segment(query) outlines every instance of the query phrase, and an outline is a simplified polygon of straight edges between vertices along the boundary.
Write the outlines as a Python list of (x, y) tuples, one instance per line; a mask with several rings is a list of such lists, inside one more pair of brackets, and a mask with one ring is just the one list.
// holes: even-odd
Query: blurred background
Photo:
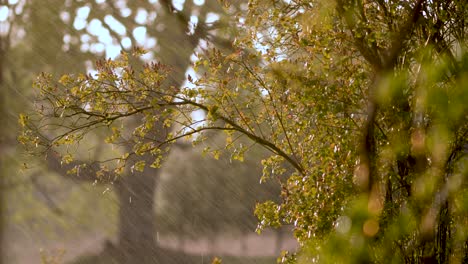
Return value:
[[(260, 161), (266, 154), (261, 148), (252, 147), (245, 162), (240, 162), (231, 158), (229, 153), (222, 153), (218, 160), (201, 154), (204, 147), (221, 148), (225, 139), (222, 133), (212, 132), (207, 142), (192, 149), (190, 142), (176, 143), (160, 170), (151, 170), (141, 177), (128, 177), (117, 184), (103, 184), (71, 177), (57, 167), (50, 166), (43, 157), (27, 156), (16, 141), (19, 113), (27, 111), (34, 103), (33, 80), (40, 72), (48, 72), (56, 74), (79, 72), (93, 73), (94, 61), (103, 58), (115, 58), (122, 50), (129, 51), (137, 45), (149, 51), (143, 59), (160, 61), (171, 66), (170, 83), (175, 86), (187, 86), (186, 74), (196, 76), (191, 66), (199, 54), (209, 47), (229, 50), (242, 22), (241, 12), (247, 9), (247, 1), (235, 1), (223, 6), (215, 0), (92, 0), (0, 0), (0, 139), (1, 175), (2, 263), (140, 263), (138, 256), (145, 252), (147, 263), (210, 263), (215, 255), (221, 257), (224, 263), (274, 263), (281, 250), (295, 251), (296, 245), (288, 227), (276, 230), (267, 230), (260, 235), (255, 233), (257, 221), (253, 214), (256, 202), (279, 199), (280, 189), (276, 182), (259, 183), (262, 172)], [(95, 134), (96, 142), (86, 142), (82, 157), (100, 159), (111, 154), (113, 150), (95, 144), (103, 135)], [(156, 246), (144, 239), (149, 235), (156, 241)]]

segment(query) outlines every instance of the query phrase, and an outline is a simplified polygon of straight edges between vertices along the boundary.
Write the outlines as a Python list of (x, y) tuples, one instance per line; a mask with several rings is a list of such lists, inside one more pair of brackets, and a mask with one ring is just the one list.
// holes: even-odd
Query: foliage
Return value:
[[(108, 127), (112, 134), (106, 141), (110, 144), (132, 144), (133, 150), (115, 159), (112, 177), (121, 172), (125, 164), (138, 171), (150, 166), (158, 167), (168, 144), (182, 138), (195, 135), (194, 144), (203, 141), (205, 131), (214, 129), (226, 131), (226, 145), (235, 160), (243, 160), (248, 147), (234, 140), (241, 134), (272, 152), (272, 156), (264, 160), (263, 179), (280, 179), (282, 203), (267, 202), (257, 208), (261, 228), (267, 225), (293, 224), (295, 235), (303, 247), (298, 262), (360, 263), (401, 262), (421, 263), (426, 261), (459, 262), (468, 257), (466, 232), (467, 208), (466, 197), (468, 113), (467, 104), (468, 58), (466, 36), (467, 7), (465, 1), (316, 1), (250, 1), (248, 11), (239, 22), (247, 29), (240, 33), (233, 45), (236, 52), (226, 53), (214, 48), (207, 49), (195, 65), (203, 74), (198, 78), (188, 77), (197, 88), (179, 88), (164, 84), (169, 68), (158, 63), (151, 63), (140, 69), (134, 68), (125, 52), (118, 59), (98, 62), (96, 76), (65, 75), (57, 80), (47, 74), (40, 75), (36, 85), (39, 91), (36, 113), (22, 116), (19, 120), (25, 128), (19, 140), (33, 147), (72, 146), (83, 140), (88, 132), (99, 127)], [(140, 120), (130, 133), (123, 131), (124, 119), (136, 115)], [(196, 110), (206, 111), (205, 120), (193, 120), (190, 113)], [(149, 152), (155, 163), (147, 164), (137, 158)], [(61, 158), (64, 163), (72, 162), (72, 154), (68, 149)], [(101, 167), (100, 174), (107, 176), (111, 165)], [(159, 120), (164, 125), (156, 128), (152, 125)], [(70, 173), (80, 173), (78, 164)], [(284, 164), (289, 164), (295, 171), (291, 173)], [(52, 139), (45, 133), (55, 133)]]

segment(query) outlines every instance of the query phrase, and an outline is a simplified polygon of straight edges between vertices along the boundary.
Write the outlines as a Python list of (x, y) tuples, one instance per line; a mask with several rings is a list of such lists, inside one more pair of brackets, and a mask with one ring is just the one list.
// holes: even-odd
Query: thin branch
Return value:
[[(300, 174), (305, 175), (305, 171), (301, 164), (288, 155), (287, 153), (271, 142), (252, 133), (246, 130), (233, 121), (215, 112), (216, 113), (211, 113), (214, 117), (219, 119), (232, 126), (234, 131), (235, 130), (247, 136), (247, 137), (263, 146), (272, 152), (282, 157), (298, 170)], [(197, 102), (189, 101), (189, 103), (199, 108), (209, 112), (208, 107)]]

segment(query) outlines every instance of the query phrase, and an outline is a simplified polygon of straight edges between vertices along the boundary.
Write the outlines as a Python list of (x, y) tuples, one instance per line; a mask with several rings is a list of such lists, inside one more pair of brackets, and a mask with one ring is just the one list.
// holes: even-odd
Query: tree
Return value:
[[(142, 45), (154, 49), (151, 55), (166, 63), (171, 65), (171, 72), (163, 85), (176, 89), (186, 80), (185, 72), (190, 64), (190, 57), (198, 47), (201, 40), (224, 46), (223, 36), (229, 36), (223, 29), (225, 24), (231, 19), (225, 15), (217, 2), (211, 1), (204, 3), (193, 1), (186, 1), (182, 7), (174, 7), (171, 1), (162, 1), (157, 4), (152, 1), (140, 1), (70, 2), (58, 0), (49, 2), (53, 8), (45, 8), (41, 1), (25, 1), (24, 21), (22, 25), (27, 32), (40, 32), (45, 28), (59, 28), (51, 34), (27, 34), (25, 43), (32, 43), (33, 52), (39, 50), (42, 56), (40, 61), (46, 64), (28, 62), (25, 69), (40, 69), (48, 71), (57, 68), (56, 63), (61, 62), (64, 67), (60, 67), (64, 72), (83, 71), (68, 67), (74, 66), (92, 68), (84, 55), (96, 57), (104, 55), (104, 47), (113, 45), (113, 50), (120, 48), (131, 50), (130, 46)], [(148, 169), (144, 172), (126, 171), (125, 174), (139, 174), (133, 177), (122, 177), (109, 179), (97, 178), (94, 173), (100, 169), (99, 165), (92, 160), (88, 161), (87, 171), (82, 171), (81, 177), (67, 177), (66, 172), (70, 167), (61, 166), (61, 161), (55, 154), (55, 150), (50, 149), (45, 163), (49, 170), (78, 182), (109, 184), (115, 190), (120, 203), (119, 230), (117, 247), (122, 254), (121, 258), (122, 262), (138, 262), (140, 258), (152, 259), (158, 253), (154, 241), (154, 196), (160, 170), (155, 168)], [(97, 146), (101, 151), (92, 156), (97, 159), (105, 157), (107, 150)], [(140, 40), (133, 33), (146, 30), (146, 39)], [(135, 121), (130, 120), (125, 125), (131, 126), (139, 121), (137, 116)], [(67, 53), (57, 53), (57, 50), (65, 49)], [(41, 46), (41, 43), (49, 43), (49, 47)], [(209, 16), (217, 17), (214, 22), (211, 17), (208, 21)], [(161, 128), (162, 122), (154, 126)], [(132, 149), (131, 145), (121, 146)], [(96, 26), (100, 30), (96, 34)], [(30, 9), (36, 12), (29, 13)]]
[[(466, 196), (468, 113), (466, 104), (468, 61), (466, 36), (467, 4), (463, 1), (338, 1), (252, 1), (238, 23), (245, 28), (234, 43), (235, 52), (229, 54), (212, 48), (197, 63), (206, 72), (198, 79), (188, 78), (198, 88), (170, 89), (161, 84), (167, 75), (167, 68), (158, 63), (148, 64), (140, 71), (133, 70), (126, 54), (116, 61), (100, 61), (97, 77), (64, 75), (59, 83), (49, 75), (42, 75), (36, 84), (41, 92), (38, 115), (41, 119), (23, 117), (25, 130), (21, 138), (22, 142), (46, 146), (70, 144), (82, 140), (88, 130), (101, 126), (113, 127), (112, 143), (121, 138), (118, 122), (130, 116), (139, 115), (143, 118), (131, 136), (133, 150), (116, 160), (142, 171), (145, 166), (159, 166), (164, 146), (181, 138), (197, 134), (196, 142), (203, 140), (203, 131), (215, 129), (226, 131), (228, 147), (236, 158), (242, 159), (247, 147), (230, 143), (240, 133), (271, 151), (273, 155), (263, 161), (265, 178), (274, 178), (288, 172), (284, 167), (285, 161), (295, 169), (282, 184), (282, 203), (268, 202), (258, 205), (256, 210), (261, 226), (278, 226), (284, 223), (294, 224), (296, 237), (304, 247), (299, 261), (368, 263), (385, 261), (417, 263), (430, 262), (460, 262), (468, 256), (465, 224), (467, 217)], [(58, 123), (63, 126), (52, 141), (42, 137), (40, 127)], [(190, 112), (199, 109), (207, 113), (203, 123), (191, 119)], [(161, 119), (164, 125), (156, 133), (165, 137), (155, 137), (152, 123)], [(139, 155), (153, 153), (153, 160), (138, 160)], [(63, 162), (71, 161), (70, 156), (65, 154)], [(77, 173), (79, 165), (70, 172)]]

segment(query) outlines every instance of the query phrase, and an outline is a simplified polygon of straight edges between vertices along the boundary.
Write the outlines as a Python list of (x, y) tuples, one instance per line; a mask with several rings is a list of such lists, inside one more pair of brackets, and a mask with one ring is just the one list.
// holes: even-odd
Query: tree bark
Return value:
[(147, 169), (147, 172), (127, 176), (122, 179), (116, 187), (116, 191), (120, 203), (118, 241), (117, 248), (122, 253), (121, 257), (122, 263), (157, 263), (157, 248), (155, 238), (154, 197), (159, 174), (159, 170)]
[(450, 240), (451, 234), (449, 205), (447, 201), (443, 204), (439, 214), (439, 218), (437, 226), (436, 247), (436, 257), (438, 263), (448, 263), (449, 259), (449, 247), (448, 243)]

